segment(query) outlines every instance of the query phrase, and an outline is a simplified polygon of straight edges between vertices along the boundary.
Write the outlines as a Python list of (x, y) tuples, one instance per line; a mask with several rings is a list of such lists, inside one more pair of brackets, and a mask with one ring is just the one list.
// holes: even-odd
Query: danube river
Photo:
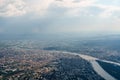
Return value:
[[(98, 63), (96, 60), (101, 60), (97, 58), (90, 56), (82, 54), (74, 53), (69, 52), (57, 51), (58, 52), (67, 53), (68, 54), (77, 55), (91, 63), (92, 66), (95, 71), (102, 77), (106, 80), (118, 80), (115, 78), (104, 70)], [(119, 64), (120, 63), (115, 63), (111, 61), (103, 60), (100, 61), (102, 61), (115, 64)]]

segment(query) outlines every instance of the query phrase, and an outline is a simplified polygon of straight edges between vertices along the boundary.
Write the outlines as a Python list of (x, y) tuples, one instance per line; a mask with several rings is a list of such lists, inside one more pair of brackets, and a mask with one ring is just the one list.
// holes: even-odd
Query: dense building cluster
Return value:
[(53, 51), (49, 51), (34, 49), (9, 49), (4, 48), (0, 49), (0, 55), (1, 53), (0, 62), (0, 80), (103, 80), (100, 76), (96, 74), (89, 63), (78, 56), (67, 54), (60, 52)]
[[(96, 43), (99, 41), (90, 42), (82, 41), (81, 43), (77, 41), (71, 41), (67, 40), (61, 41), (48, 41), (30, 40), (8, 40), (4, 41), (0, 41), (0, 80), (103, 80), (103, 78), (98, 75), (93, 69), (90, 63), (83, 59), (78, 56), (70, 54), (67, 54), (61, 51), (76, 52), (81, 54), (85, 54), (93, 56), (98, 58), (103, 59), (119, 62), (120, 62), (120, 60), (119, 49), (111, 47), (109, 50), (108, 45), (105, 46), (101, 43), (103, 42)], [(60, 52), (58, 52), (54, 50), (58, 50)]]

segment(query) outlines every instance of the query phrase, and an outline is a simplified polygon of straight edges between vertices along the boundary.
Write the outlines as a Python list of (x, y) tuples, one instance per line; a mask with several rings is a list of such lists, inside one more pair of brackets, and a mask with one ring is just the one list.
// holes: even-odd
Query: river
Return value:
[(108, 73), (100, 66), (96, 60), (98, 60), (98, 58), (95, 58), (87, 55), (79, 54), (80, 57), (88, 61), (92, 64), (93, 69), (102, 77), (106, 80), (118, 80), (116, 79)]
[[(97, 73), (106, 80), (118, 80), (116, 79), (108, 73), (100, 66), (96, 60), (99, 60), (101, 59), (96, 58), (91, 56), (90, 56), (82, 54), (75, 53), (67, 52), (63, 52), (61, 53), (66, 53), (74, 55), (77, 55), (91, 63), (91, 64), (93, 68), (95, 72), (96, 70), (96, 74)], [(110, 61), (105, 60), (101, 60), (105, 62), (111, 63), (115, 64), (120, 65), (119, 63), (117, 63)], [(59, 51), (58, 50), (58, 52), (59, 52)]]

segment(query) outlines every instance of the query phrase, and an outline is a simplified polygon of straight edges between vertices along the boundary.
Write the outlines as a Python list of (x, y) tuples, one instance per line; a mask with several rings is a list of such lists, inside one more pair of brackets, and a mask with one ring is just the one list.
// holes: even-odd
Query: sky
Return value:
[(111, 34), (120, 33), (120, 0), (0, 0), (0, 35), (4, 34), (19, 35), (24, 35), (43, 34), (60, 34), (67, 33), (74, 34), (74, 33), (78, 35), (83, 34), (88, 34), (86, 35), (95, 34)]

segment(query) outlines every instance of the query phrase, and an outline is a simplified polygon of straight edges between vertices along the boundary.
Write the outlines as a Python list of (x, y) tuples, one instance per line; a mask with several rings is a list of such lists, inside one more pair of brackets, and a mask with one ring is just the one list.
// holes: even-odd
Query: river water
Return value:
[[(118, 80), (116, 79), (108, 73), (100, 66), (96, 60), (100, 60), (99, 59), (91, 56), (81, 54), (68, 52), (63, 52), (61, 53), (66, 53), (74, 55), (77, 55), (86, 60), (90, 62), (94, 70), (95, 72), (96, 70), (96, 74), (97, 73), (106, 80)], [(114, 62), (104, 60), (104, 62), (114, 63)], [(101, 59), (101, 61), (102, 61), (102, 60)], [(115, 64), (116, 64), (117, 63), (115, 63)], [(118, 62), (118, 64), (119, 64), (119, 63)]]

